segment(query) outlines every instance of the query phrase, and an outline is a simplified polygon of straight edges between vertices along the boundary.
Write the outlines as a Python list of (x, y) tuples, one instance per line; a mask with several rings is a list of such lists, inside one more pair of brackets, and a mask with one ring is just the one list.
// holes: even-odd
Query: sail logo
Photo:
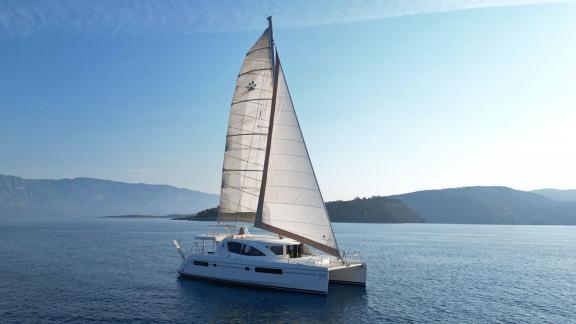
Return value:
[(248, 85), (247, 87), (248, 91), (254, 90), (256, 86), (256, 83), (253, 81), (251, 81)]

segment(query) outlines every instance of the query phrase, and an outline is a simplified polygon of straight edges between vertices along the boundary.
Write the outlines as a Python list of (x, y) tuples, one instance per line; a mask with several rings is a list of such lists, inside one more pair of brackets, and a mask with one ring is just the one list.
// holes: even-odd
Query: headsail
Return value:
[(265, 168), (266, 176), (263, 184), (261, 209), (257, 214), (255, 226), (288, 237), (295, 239), (336, 256), (340, 255), (337, 244), (305, 143), (281, 65), (277, 54), (276, 57), (276, 77), (275, 102), (272, 107), (274, 120), (272, 124), (269, 154)]
[(272, 74), (272, 58), (270, 54), (272, 46), (270, 29), (267, 29), (247, 53), (239, 74), (231, 106), (223, 167), (218, 221), (238, 221), (253, 222), (258, 202), (261, 185), (268, 131), (272, 98), (273, 79)]

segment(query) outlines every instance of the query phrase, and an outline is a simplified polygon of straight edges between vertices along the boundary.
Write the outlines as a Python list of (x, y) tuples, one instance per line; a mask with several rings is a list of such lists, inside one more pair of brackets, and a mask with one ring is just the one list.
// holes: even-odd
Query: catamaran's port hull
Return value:
[(358, 285), (362, 286), (366, 286), (366, 278), (367, 268), (366, 263), (360, 262), (358, 263), (350, 264), (332, 268), (329, 269), (329, 280), (331, 283), (348, 284)]
[(233, 261), (207, 257), (197, 258), (192, 257), (184, 261), (178, 272), (181, 276), (191, 278), (217, 281), (225, 283), (295, 291), (300, 292), (319, 294), (327, 294), (328, 290), (329, 278), (328, 269), (323, 267), (309, 266), (297, 264), (286, 264), (266, 262), (243, 262), (244, 260)]
[(272, 286), (268, 286), (252, 283), (238, 282), (240, 281), (225, 280), (198, 276), (181, 273), (179, 273), (181, 277), (188, 279), (199, 280), (204, 280), (224, 284), (224, 285), (237, 286), (252, 287), (264, 289), (270, 289), (287, 291), (301, 293), (319, 295), (327, 295), (327, 293), (318, 291), (287, 288)]

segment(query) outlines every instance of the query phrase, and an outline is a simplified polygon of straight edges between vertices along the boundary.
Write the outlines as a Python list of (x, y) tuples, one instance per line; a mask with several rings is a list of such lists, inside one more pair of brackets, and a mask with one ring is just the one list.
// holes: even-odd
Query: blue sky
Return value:
[[(288, 6), (275, 2), (251, 15), (248, 3), (241, 1), (242, 8), (207, 8), (205, 3), (176, 1), (168, 11), (160, 1), (148, 8), (123, 6), (117, 15), (98, 15), (91, 12), (114, 10), (110, 1), (105, 8), (91, 8), (87, 2), (60, 2), (68, 6), (51, 8), (21, 6), (8, 0), (0, 9), (0, 101), (0, 173), (30, 178), (62, 178), (84, 176), (134, 182), (159, 183), (218, 193), (229, 106), (237, 74), (244, 54), (266, 26), (264, 10), (276, 12), (275, 38), (302, 127), (324, 196), (328, 200), (470, 185), (503, 185), (521, 189), (534, 189), (543, 187), (576, 188), (576, 18), (576, 2), (568, 2), (493, 7), (493, 1), (459, 2), (485, 5), (460, 11), (454, 1), (391, 1), (397, 5), (366, 8), (360, 1), (357, 8), (340, 3), (326, 13), (326, 1), (316, 2), (314, 8), (299, 0)], [(513, 5), (538, 1), (506, 1)], [(193, 11), (190, 15), (176, 14), (184, 9)], [(213, 15), (216, 9), (229, 10)]]

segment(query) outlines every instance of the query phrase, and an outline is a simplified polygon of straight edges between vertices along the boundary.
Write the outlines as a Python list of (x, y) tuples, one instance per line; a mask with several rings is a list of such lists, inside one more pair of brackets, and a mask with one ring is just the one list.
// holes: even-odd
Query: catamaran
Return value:
[[(218, 222), (224, 228), (224, 232), (196, 236), (192, 247), (185, 250), (178, 240), (174, 243), (183, 260), (177, 272), (184, 277), (198, 278), (247, 285), (323, 294), (327, 294), (330, 282), (360, 285), (365, 287), (367, 265), (356, 257), (347, 255), (339, 249), (302, 134), (273, 37), (272, 20), (268, 17), (268, 27), (247, 53), (239, 73), (231, 105), (223, 166)], [(275, 235), (251, 235), (247, 226), (240, 224), (249, 224)]]

